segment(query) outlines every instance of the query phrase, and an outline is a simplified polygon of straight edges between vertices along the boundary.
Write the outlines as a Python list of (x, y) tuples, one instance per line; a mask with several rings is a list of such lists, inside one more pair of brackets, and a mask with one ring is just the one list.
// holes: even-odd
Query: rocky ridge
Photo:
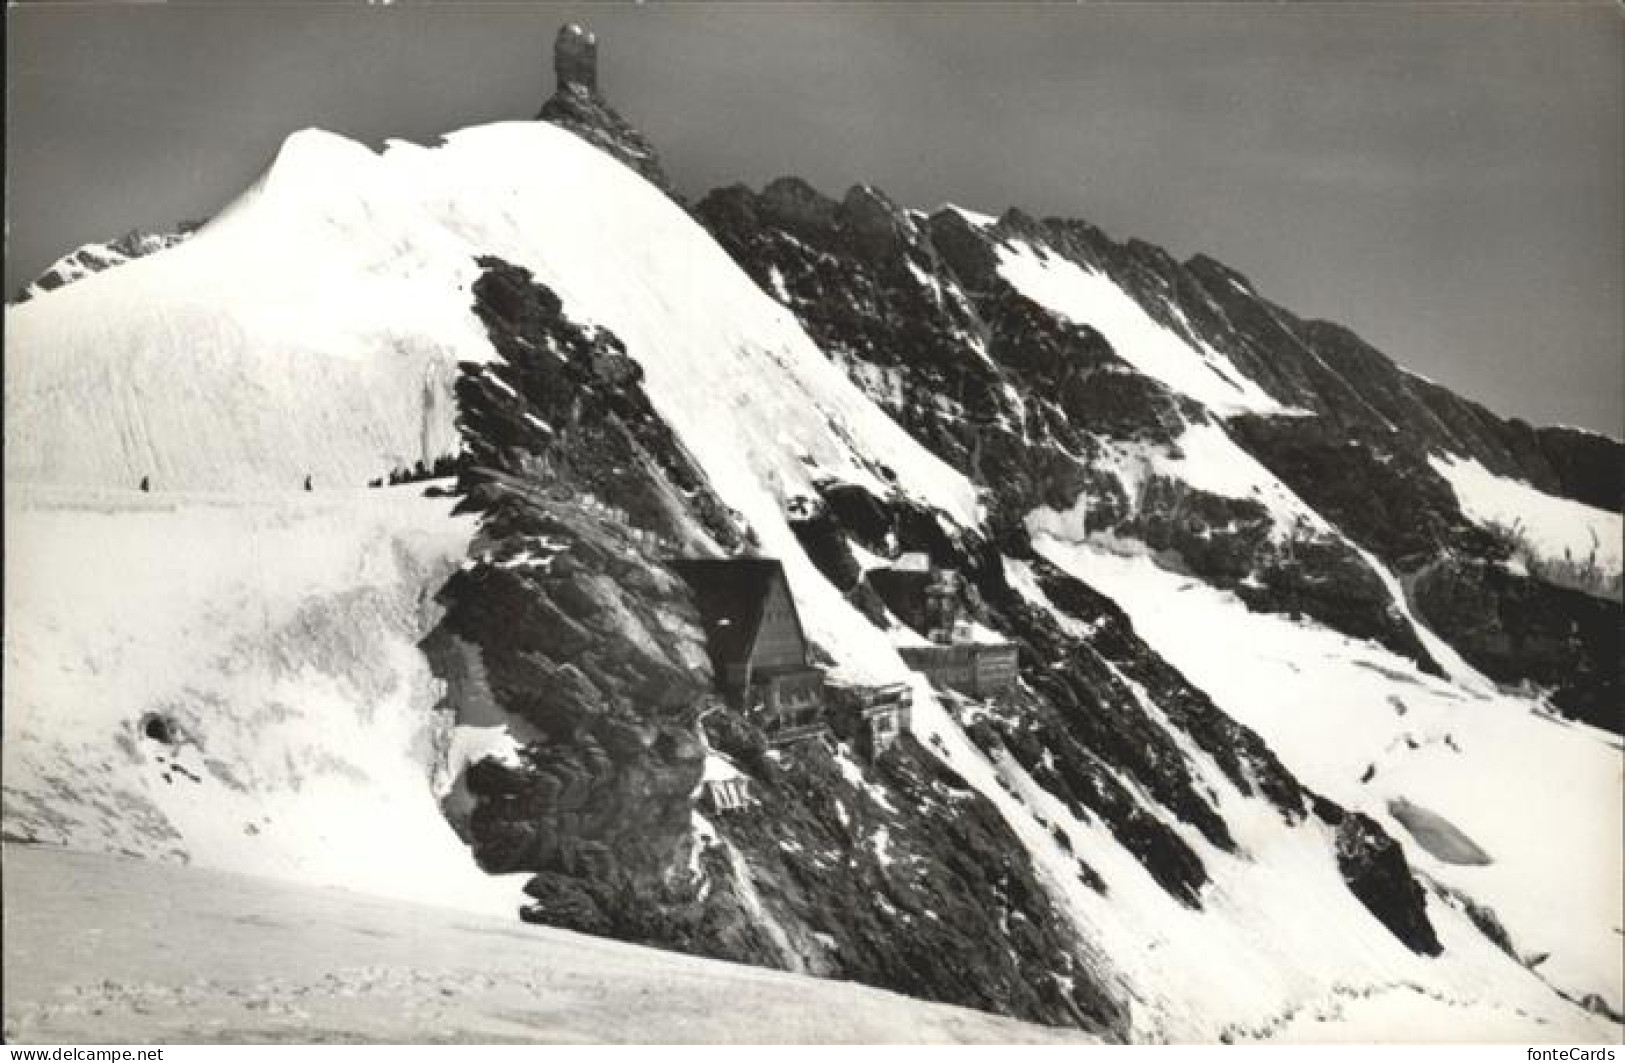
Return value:
[(18, 292), (13, 302), (20, 303), (102, 271), (177, 245), (191, 236), (199, 227), (198, 223), (186, 222), (173, 231), (134, 230), (110, 242), (86, 244), (59, 259), (38, 277)]
[[(1497, 648), (1459, 635), (1482, 621), (1448, 612), (1454, 599), (1418, 592), (1399, 602), (1361, 551), (1391, 567), (1408, 589), (1438, 586), (1412, 577), (1483, 560), (1496, 565), (1512, 553), (1503, 534), (1470, 521), (1428, 457), (1441, 451), (1468, 457), (1555, 495), (1619, 509), (1621, 448), (1614, 440), (1566, 429), (1530, 429), (1413, 376), (1336, 325), (1301, 321), (1259, 296), (1245, 278), (1207, 257), (1184, 263), (1141, 241), (1118, 244), (1085, 222), (1033, 219), (1013, 210), (994, 220), (947, 208), (929, 216), (900, 207), (875, 188), (855, 186), (837, 202), (792, 177), (754, 191), (738, 185), (700, 199), (694, 213), (759, 284), (791, 309), (833, 358), (916, 438), (985, 487), (1007, 514), (1078, 509), (1087, 533), (1139, 542), (1170, 564), (1239, 595), (1254, 609), (1305, 615), (1355, 637), (1373, 639), (1433, 669), (1437, 667), (1403, 615), (1413, 609), (1472, 663), (1503, 681), (1548, 684), (1559, 707), (1617, 731), (1618, 623), (1601, 623), (1581, 597), (1538, 588), (1546, 579), (1502, 566), (1497, 580), (1475, 582), (1493, 617), (1539, 599), (1553, 644), (1524, 644), (1491, 622)], [(1106, 336), (1033, 301), (1009, 278), (1010, 249), (1025, 249), (1120, 285), (1159, 326), (1199, 351), (1217, 352), (1268, 396), (1258, 409), (1209, 407), (1125, 363)], [(1209, 447), (1218, 433), (1249, 455), (1307, 505), (1302, 516), (1284, 518), (1256, 494), (1213, 491), (1178, 468), (1189, 446)]]

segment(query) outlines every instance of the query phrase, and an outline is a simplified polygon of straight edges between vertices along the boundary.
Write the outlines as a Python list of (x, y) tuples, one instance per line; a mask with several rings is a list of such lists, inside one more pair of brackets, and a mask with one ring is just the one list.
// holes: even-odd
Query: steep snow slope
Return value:
[[(414, 644), (429, 625), (420, 607), (466, 548), (472, 525), (446, 519), (447, 503), (357, 488), (395, 465), (452, 450), (454, 366), (493, 355), (470, 304), (477, 254), (501, 254), (559, 290), (575, 318), (615, 328), (647, 371), (650, 394), (721, 493), (785, 562), (814, 636), (851, 675), (905, 676), (901, 663), (808, 563), (782, 516), (787, 502), (825, 478), (863, 484), (884, 495), (897, 483), (966, 524), (977, 517), (974, 491), (875, 408), (674, 204), (614, 161), (559, 128), (526, 122), (465, 131), (433, 149), (395, 143), (383, 156), (319, 131), (293, 135), (263, 179), (186, 244), (84, 280), (7, 312), (8, 615), (6, 828), (17, 836), (442, 898), (489, 893), (434, 807), (428, 775), (457, 768), (429, 749), (431, 737), (461, 758), (493, 736), (434, 723), (431, 680)], [(143, 737), (148, 712), (169, 742)], [(128, 489), (150, 474), (153, 495)], [(308, 473), (317, 491), (294, 490)]]
[(1079, 1031), (1052, 1030), (867, 988), (712, 961), (452, 910), (208, 871), (182, 870), (105, 856), (7, 846), (5, 853), (5, 1032), (7, 1043), (383, 1042), (396, 1043), (617, 1042), (1028, 1043), (1087, 1042)]
[[(1335, 530), (1215, 424), (1204, 423), (1187, 426), (1175, 440), (1177, 449), (1138, 442), (1104, 442), (1094, 467), (1113, 474), (1129, 499), (1141, 499), (1151, 478), (1163, 477), (1213, 495), (1231, 499), (1254, 501), (1264, 506), (1270, 518), (1272, 537), (1278, 540), (1295, 535), (1337, 535)], [(1090, 499), (1087, 492), (1079, 496), (1076, 514), (1059, 515), (1047, 510), (1036, 511), (1035, 519), (1048, 520), (1059, 517), (1071, 523), (1086, 519)]]
[[(1303, 780), (1341, 803), (1376, 817), (1408, 845), (1410, 859), (1430, 876), (1495, 911), (1522, 957), (1550, 954), (1538, 972), (1575, 999), (1598, 993), (1616, 1012), (1621, 1005), (1620, 929), (1625, 923), (1621, 897), (1621, 765), (1618, 739), (1594, 729), (1543, 716), (1530, 701), (1494, 693), (1478, 693), (1422, 673), (1410, 661), (1315, 625), (1251, 612), (1234, 597), (1160, 568), (1144, 555), (1124, 556), (1092, 543), (1040, 533), (1034, 539), (1043, 555), (1113, 597), (1126, 609), (1143, 636), (1227, 711), (1259, 731)], [(1437, 858), (1393, 813), (1407, 803), (1430, 810), (1491, 855), (1488, 865), (1467, 865)]]
[[(454, 450), (449, 384), (457, 361), (489, 359), (490, 347), (468, 307), (476, 254), (493, 254), (527, 268), (561, 295), (573, 316), (613, 328), (644, 366), (656, 405), (708, 472), (719, 492), (758, 528), (765, 551), (785, 557), (798, 595), (831, 597), (780, 518), (784, 502), (823, 478), (861, 483), (883, 494), (895, 483), (966, 524), (977, 516), (974, 492), (964, 479), (917, 446), (817, 351), (790, 314), (760, 291), (684, 213), (640, 178), (572, 135), (544, 123), (514, 123), (465, 130), (434, 149), (396, 142), (381, 156), (333, 135), (310, 130), (291, 137), (259, 184), (185, 245), (91, 278), (8, 312), (7, 479), (128, 486), (150, 472), (158, 487), (295, 486), (310, 472), (318, 484), (359, 484), (394, 467)], [(837, 656), (854, 669), (882, 662), (838, 626), (824, 626), (814, 638), (845, 647)]]
[[(409, 233), (402, 221), (409, 207), (367, 176), (373, 155), (346, 140), (314, 134), (292, 137), (256, 188), (191, 240), (170, 250), (85, 279), (6, 311), (7, 481), (130, 487), (146, 476), (159, 489), (295, 488), (310, 474), (319, 487), (354, 485), (456, 449), (448, 392), (459, 359), (484, 357), (483, 337), (455, 291), (462, 246), (428, 226)], [(319, 186), (329, 189), (318, 205), (309, 199)]]
[(422, 498), (416, 489), (248, 496), (170, 496), (7, 487), (4, 677), (4, 826), (7, 837), (354, 887), (442, 903), (511, 913), (518, 886), (478, 874), (434, 803), (433, 778), (455, 768), (445, 757), (453, 725), (433, 712), (439, 693), (416, 644), (432, 623), (428, 598), (466, 549), (472, 521), (449, 518), (449, 501)]
[[(1559, 1000), (1547, 987), (1497, 952), (1461, 912), (1432, 897), (1427, 907), (1445, 947), (1441, 958), (1418, 957), (1349, 900), (1339, 878), (1328, 831), (1314, 823), (1292, 828), (1258, 799), (1241, 795), (1210, 760), (1181, 735), (1182, 747), (1195, 761), (1241, 847), (1231, 855), (1206, 844), (1195, 829), (1161, 813), (1199, 852), (1213, 878), (1198, 912), (1176, 902), (1098, 822), (1081, 819), (1038, 785), (1012, 758), (987, 758), (966, 740), (952, 718), (927, 699), (914, 726), (965, 778), (1000, 806), (1097, 951), (1119, 971), (1136, 998), (1134, 1041), (1294, 1040), (1286, 1025), (1293, 1016), (1330, 1011), (1342, 999), (1395, 995), (1404, 1000), (1394, 1011), (1335, 1017), (1322, 1029), (1300, 1028), (1295, 1037), (1379, 1041), (1489, 1038), (1492, 1030), (1515, 1029), (1520, 1040), (1609, 1039), (1616, 1028)], [(1034, 605), (1054, 610), (1018, 562), (1005, 563)], [(1078, 856), (1099, 874), (1106, 888), (1093, 890), (1074, 873)], [(1475, 1011), (1498, 1018), (1470, 1029), (1457, 1025), (1464, 1014)], [(1406, 1014), (1407, 1038), (1386, 1022), (1396, 1013)], [(1154, 718), (1178, 736), (1155, 705), (1143, 699)], [(1070, 840), (1065, 848), (1054, 843), (1057, 828)]]
[(1109, 278), (1023, 242), (1012, 241), (999, 245), (999, 270), (1018, 291), (1049, 310), (1075, 322), (1092, 325), (1106, 337), (1116, 352), (1136, 369), (1218, 412), (1274, 412), (1282, 406), (1217, 352), (1198, 349), (1153, 319), (1132, 297)]
[(1464, 513), (1477, 523), (1500, 525), (1520, 532), (1537, 562), (1593, 563), (1605, 578), (1617, 579), (1621, 571), (1625, 529), (1621, 515), (1571, 500), (1550, 495), (1523, 482), (1493, 473), (1475, 459), (1452, 456), (1430, 457), (1430, 465), (1449, 482)]

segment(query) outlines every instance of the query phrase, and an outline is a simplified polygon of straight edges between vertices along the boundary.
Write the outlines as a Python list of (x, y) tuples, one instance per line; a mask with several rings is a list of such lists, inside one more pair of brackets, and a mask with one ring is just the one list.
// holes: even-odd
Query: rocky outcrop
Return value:
[(1335, 830), (1335, 848), (1339, 870), (1350, 890), (1382, 924), (1418, 955), (1437, 956), (1444, 950), (1427, 915), (1426, 891), (1412, 876), (1402, 847), (1371, 818), (1361, 813), (1348, 811), (1321, 797), (1312, 802), (1317, 817)]
[[(932, 514), (901, 500), (880, 500), (851, 485), (833, 485), (806, 523), (816, 528), (824, 556), (839, 557), (842, 538), (876, 555), (924, 552), (933, 565), (962, 574), (961, 609), (1019, 644), (1022, 685), (1007, 698), (979, 705), (966, 733), (994, 763), (1011, 762), (1083, 823), (1101, 823), (1172, 898), (1199, 910), (1210, 875), (1198, 850), (1166, 822), (1167, 813), (1194, 828), (1209, 845), (1228, 854), (1237, 850), (1229, 827), (1181, 743), (1180, 735), (1212, 761), (1239, 792), (1269, 803), (1286, 824), (1303, 824), (1310, 811), (1339, 828), (1332, 843), (1344, 880), (1355, 897), (1412, 950), (1434, 955), (1440, 950), (1426, 915), (1424, 897), (1399, 844), (1369, 817), (1350, 815), (1303, 787), (1256, 733), (1232, 719), (1141, 640), (1117, 604), (1037, 556), (1019, 522), (994, 527), (991, 540), (972, 533), (948, 534)], [(1011, 587), (1005, 571), (1010, 561), (1026, 565), (1049, 603), (1073, 625), (1070, 629)], [(1105, 889), (1096, 872), (1080, 859), (1076, 875), (1092, 888)]]
[(1348, 329), (1330, 322), (1306, 320), (1264, 297), (1244, 275), (1203, 254), (1181, 263), (1160, 249), (1136, 240), (1119, 243), (1086, 222), (1050, 218), (1044, 224), (1051, 241), (1114, 279), (1169, 330), (1224, 352), (1240, 370), (1285, 405), (1312, 412), (1335, 432), (1361, 439), (1391, 435), (1422, 453), (1441, 450), (1476, 459), (1494, 471), (1521, 479), (1544, 491), (1618, 510), (1622, 448), (1618, 441), (1565, 429), (1535, 429), (1515, 418), (1504, 418), (1440, 385), (1405, 370)]
[(1621, 446), (1617, 440), (1591, 432), (1566, 427), (1542, 427), (1534, 430), (1541, 451), (1557, 476), (1562, 495), (1602, 509), (1619, 511), (1625, 501), (1625, 461), (1621, 461)]
[[(867, 982), (917, 996), (1121, 1036), (1127, 1014), (1109, 971), (1052, 900), (1020, 841), (994, 806), (906, 735), (868, 768), (816, 743), (777, 752), (753, 718), (718, 701), (690, 591), (666, 565), (674, 557), (746, 551), (750, 534), (716, 498), (643, 394), (640, 371), (612, 333), (570, 322), (555, 295), (519, 268), (485, 258), (474, 304), (501, 358), (486, 366), (466, 365), (457, 391), (466, 447), (457, 490), (482, 523), (469, 560), (439, 594), (446, 614), (424, 647), (458, 709), (507, 726), (521, 741), (516, 756), (478, 760), (453, 791), (463, 804), (448, 809), (487, 870), (531, 873), (525, 919), (716, 957)], [(746, 804), (705, 814), (701, 780), (708, 762), (734, 765), (750, 779)]]
[(1449, 484), (1428, 464), (1425, 455), (1393, 432), (1350, 434), (1348, 430), (1319, 418), (1284, 418), (1241, 416), (1227, 422), (1233, 438), (1352, 540), (1404, 571), (1448, 550), (1484, 557), (1494, 550), (1493, 538), (1466, 519)]
[[(1554, 494), (1618, 509), (1622, 450), (1614, 440), (1570, 429), (1530, 429), (1406, 372), (1344, 328), (1298, 318), (1264, 298), (1244, 276), (1203, 255), (1182, 263), (1149, 243), (1116, 241), (1084, 222), (1007, 213), (995, 222), (946, 209), (930, 216), (902, 209), (877, 190), (859, 185), (837, 201), (795, 178), (780, 178), (757, 193), (739, 185), (708, 194), (694, 212), (759, 285), (794, 312), (830, 357), (919, 441), (982, 486), (1005, 519), (1043, 508), (1064, 512), (1087, 500), (1086, 532), (1140, 541), (1164, 563), (1240, 596), (1252, 609), (1307, 617), (1355, 637), (1370, 639), (1439, 672), (1392, 593), (1355, 545), (1374, 555), (1412, 586), (1416, 572), (1457, 558), (1506, 559), (1498, 538), (1463, 515), (1451, 487), (1428, 462), (1439, 451), (1462, 455)], [(1223, 420), (1129, 365), (1100, 333), (1050, 312), (1017, 292), (999, 272), (1000, 246), (1018, 240), (1112, 280), (1162, 326), (1196, 346), (1219, 351), (1288, 410), (1288, 414), (1228, 414)], [(1221, 496), (1182, 479), (1153, 472), (1129, 486), (1117, 472), (1122, 447), (1176, 457), (1187, 430), (1218, 427), (1337, 530), (1283, 527), (1257, 498)], [(1591, 720), (1614, 690), (1593, 609), (1553, 594), (1540, 610), (1587, 634), (1584, 666), (1564, 675), (1544, 643), (1475, 638), (1462, 618), (1441, 617), (1441, 634), (1502, 682), (1558, 683), (1560, 705)], [(1510, 594), (1491, 613), (1515, 610), (1527, 595), (1503, 581), (1482, 581), (1480, 597)]]
[[(1413, 612), (1486, 676), (1506, 684), (1533, 683), (1552, 691), (1553, 700), (1566, 714), (1619, 732), (1620, 627), (1617, 603), (1554, 583), (1513, 565), (1514, 545), (1507, 536), (1474, 524), (1462, 513), (1450, 485), (1434, 469), (1409, 435), (1391, 432), (1354, 434), (1320, 418), (1238, 417), (1228, 422), (1233, 437), (1349, 537), (1388, 563), (1402, 577)], [(1568, 470), (1564, 481), (1592, 493), (1605, 489), (1606, 439), (1567, 429), (1546, 433)]]
[[(1341, 538), (1298, 527), (1282, 529), (1258, 499), (1221, 496), (1168, 476), (1145, 476), (1131, 498), (1117, 469), (1119, 444), (1176, 456), (1185, 431), (1214, 423), (1203, 407), (1131, 367), (1098, 331), (1052, 314), (1013, 288), (998, 270), (998, 244), (1015, 238), (1087, 259), (1103, 238), (1080, 226), (1040, 222), (1012, 210), (991, 229), (950, 208), (928, 218), (900, 208), (877, 190), (858, 185), (836, 202), (795, 178), (781, 178), (757, 193), (740, 186), (714, 192), (696, 205), (696, 215), (765, 289), (794, 311), (826, 352), (922, 443), (985, 487), (1001, 512), (1016, 519), (1041, 506), (1063, 512), (1087, 497), (1089, 530), (1141, 540), (1167, 561), (1241, 597), (1254, 609), (1308, 616), (1356, 637), (1373, 639), (1433, 671), (1437, 669), (1376, 572)], [(1172, 261), (1148, 245), (1134, 245), (1127, 260), (1143, 283)]]
[(739, 762), (755, 781), (756, 804), (715, 818), (720, 842), (749, 876), (755, 902), (778, 928), (774, 948), (742, 958), (891, 988), (915, 996), (1123, 1036), (1127, 1010), (1109, 975), (1109, 962), (1074, 935), (998, 810), (907, 734), (871, 767), (844, 764), (817, 742), (769, 757), (760, 737), (740, 718), (718, 716), (706, 720), (717, 746)]
[(1422, 620), (1453, 644), (1473, 666), (1495, 680), (1509, 684), (1532, 682), (1551, 691), (1552, 701), (1568, 715), (1619, 734), (1625, 727), (1620, 711), (1622, 662), (1619, 603), (1540, 581), (1495, 560), (1447, 557), (1425, 566), (1409, 580), (1409, 594)]
[(481, 528), (468, 561), (438, 593), (445, 615), (423, 648), (462, 706), (491, 706), (525, 741), (512, 761), (481, 760), (461, 780), (471, 806), (459, 821), (481, 866), (492, 872), (529, 871), (537, 876), (529, 888), (551, 921), (605, 933), (623, 916), (608, 899), (619, 890), (659, 897), (682, 887), (670, 871), (686, 859), (692, 803), (707, 753), (697, 721), (714, 705), (704, 638), (685, 585), (662, 566), (661, 555), (685, 542), (713, 542), (696, 512), (709, 513), (721, 535), (729, 527), (719, 503), (678, 501), (671, 481), (686, 479), (707, 495), (647, 405), (638, 383), (640, 372), (609, 334), (590, 336), (568, 325), (551, 293), (530, 285), (524, 272), (491, 260), (475, 288), (476, 308), (504, 361), (466, 369), (458, 391), (467, 456), (459, 482), (463, 507), (481, 514)]
[(672, 186), (653, 147), (644, 135), (616, 111), (598, 91), (597, 38), (579, 25), (570, 24), (561, 28), (555, 42), (554, 58), (557, 89), (538, 114), (536, 119), (550, 122), (568, 130), (621, 161), (667, 193), (672, 194)]
[[(1257, 736), (1228, 717), (1141, 641), (1116, 605), (1035, 555), (1022, 524), (1039, 506), (1064, 511), (1086, 496), (1089, 529), (1140, 540), (1169, 562), (1242, 597), (1254, 609), (1307, 616), (1437, 668), (1380, 577), (1342, 536), (1282, 526), (1258, 500), (1217, 495), (1170, 476), (1146, 476), (1131, 497), (1113, 470), (1113, 453), (1123, 444), (1176, 454), (1188, 428), (1217, 425), (1207, 410), (1132, 368), (1100, 333), (1052, 314), (1013, 289), (997, 268), (1001, 240), (1026, 240), (1110, 275), (1132, 293), (1160, 307), (1163, 323), (1194, 339), (1197, 326), (1172, 312), (1193, 282), (1167, 254), (1141, 242), (1118, 246), (1082, 223), (1035, 220), (1011, 211), (992, 226), (950, 208), (930, 217), (900, 209), (874, 189), (855, 188), (838, 202), (789, 177), (756, 192), (738, 186), (713, 192), (695, 213), (765, 290), (794, 312), (833, 360), (917, 439), (987, 489), (989, 538), (948, 534), (931, 515), (846, 485), (828, 485), (817, 505), (802, 505), (796, 527), (811, 556), (860, 609), (876, 617), (874, 587), (854, 571), (853, 546), (872, 558), (914, 549), (967, 577), (966, 611), (1021, 644), (1021, 692), (979, 710), (967, 733), (995, 763), (1012, 763), (1083, 822), (1101, 822), (1172, 897), (1199, 908), (1209, 876), (1201, 855), (1153, 809), (1169, 812), (1222, 852), (1235, 849), (1228, 826), (1203, 790), (1170, 725), (1211, 756), (1238, 790), (1270, 802), (1289, 824), (1328, 804), (1304, 790)], [(1339, 812), (1333, 845), (1349, 891), (1411, 949), (1432, 955), (1439, 947), (1403, 851), (1374, 821)], [(1358, 506), (1351, 487), (1328, 483), (1317, 499), (1347, 512), (1384, 554), (1477, 543), (1443, 481), (1418, 457), (1397, 467), (1363, 450), (1356, 461), (1386, 484), (1416, 485), (1435, 503), (1433, 524), (1397, 535)], [(1234, 432), (1244, 447), (1250, 431), (1291, 485), (1345, 464), (1332, 427), (1307, 440), (1291, 427), (1317, 418), (1250, 419)], [(1273, 381), (1276, 397), (1326, 393), (1330, 406), (1361, 402), (1354, 385), (1309, 353), (1275, 362), (1256, 343), (1238, 367)], [(1009, 587), (1005, 559), (1025, 564), (1050, 602), (1077, 626), (1069, 631)], [(1253, 302), (1250, 324), (1281, 342), (1298, 342), (1239, 278), (1229, 283)], [(1079, 865), (1080, 880), (1100, 883), (1091, 868)], [(1205, 318), (1218, 323), (1224, 315), (1208, 304)], [(1153, 720), (1147, 701), (1168, 720)]]
[(598, 91), (597, 65), (598, 45), (597, 36), (578, 24), (572, 23), (561, 27), (555, 39), (554, 61), (558, 92), (596, 95)]
[(87, 244), (59, 259), (37, 278), (18, 292), (13, 302), (19, 303), (80, 280), (87, 276), (169, 248), (184, 242), (200, 228), (199, 222), (185, 222), (173, 231), (134, 230), (110, 242)]

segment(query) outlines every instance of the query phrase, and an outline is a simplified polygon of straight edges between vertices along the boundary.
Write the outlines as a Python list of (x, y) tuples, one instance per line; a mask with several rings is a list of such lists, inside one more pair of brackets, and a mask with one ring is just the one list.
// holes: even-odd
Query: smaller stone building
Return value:
[(977, 698), (991, 698), (1005, 693), (1014, 686), (1018, 672), (1018, 649), (1014, 644), (1006, 642), (958, 642), (950, 644), (899, 647), (898, 652), (909, 667), (927, 676), (933, 684)]
[(935, 567), (921, 555), (904, 555), (890, 567), (871, 570), (866, 577), (889, 610), (915, 632), (930, 640), (929, 645), (899, 647), (899, 652), (909, 667), (927, 676), (934, 684), (977, 698), (995, 697), (1008, 691), (1017, 681), (1019, 653), (1015, 644), (996, 638), (987, 628), (965, 622), (961, 614), (962, 580), (956, 571)]
[(861, 686), (832, 686), (825, 689), (832, 716), (836, 721), (843, 736), (849, 736), (858, 752), (872, 759), (878, 757), (892, 746), (909, 725), (912, 714), (912, 692), (907, 684), (898, 683), (879, 687)]

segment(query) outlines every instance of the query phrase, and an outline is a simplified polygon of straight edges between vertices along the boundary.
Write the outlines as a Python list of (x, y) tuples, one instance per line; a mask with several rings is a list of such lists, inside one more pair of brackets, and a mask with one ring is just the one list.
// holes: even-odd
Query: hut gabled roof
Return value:
[(774, 582), (785, 580), (782, 565), (777, 559), (679, 559), (669, 564), (692, 588), (715, 662), (718, 667), (744, 662), (749, 656), (762, 620), (766, 601)]

